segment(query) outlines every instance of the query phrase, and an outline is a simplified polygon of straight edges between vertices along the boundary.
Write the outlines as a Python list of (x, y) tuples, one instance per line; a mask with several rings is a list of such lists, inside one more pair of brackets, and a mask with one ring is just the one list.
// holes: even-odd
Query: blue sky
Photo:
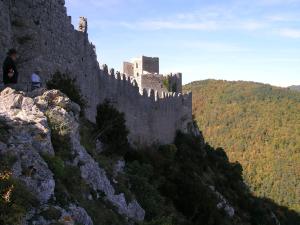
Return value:
[(90, 40), (96, 45), (99, 64), (106, 64), (118, 70), (122, 69), (122, 62), (141, 55), (154, 56), (160, 57), (161, 72), (184, 72), (184, 84), (191, 81), (211, 78), (218, 79), (256, 81), (281, 86), (300, 85), (300, 0), (259, 0), (245, 1), (231, 0), (227, 1), (205, 0), (80, 0), (66, 0), (66, 5), (68, 9), (68, 14), (72, 16), (72, 21), (76, 28), (79, 16), (84, 16), (88, 18)]

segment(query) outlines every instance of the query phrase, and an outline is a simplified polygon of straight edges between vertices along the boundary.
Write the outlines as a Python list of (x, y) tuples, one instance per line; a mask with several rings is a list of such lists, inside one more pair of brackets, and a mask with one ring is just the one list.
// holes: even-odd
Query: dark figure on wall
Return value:
[(3, 64), (3, 82), (6, 87), (11, 87), (15, 86), (18, 82), (18, 73), (16, 65), (17, 53), (18, 52), (14, 49), (10, 49), (7, 54), (7, 56)]

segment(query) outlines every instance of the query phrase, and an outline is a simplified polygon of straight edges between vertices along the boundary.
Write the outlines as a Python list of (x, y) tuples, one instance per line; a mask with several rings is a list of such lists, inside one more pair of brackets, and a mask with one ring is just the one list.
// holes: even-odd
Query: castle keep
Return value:
[(142, 94), (144, 90), (148, 91), (152, 89), (157, 91), (160, 97), (166, 96), (166, 93), (171, 92), (178, 93), (182, 93), (182, 74), (180, 73), (163, 75), (159, 73), (159, 57), (151, 57), (141, 56), (143, 57), (133, 59), (132, 62), (123, 62), (123, 73), (130, 77), (136, 81), (139, 87), (140, 93)]
[[(88, 26), (86, 18), (80, 17), (79, 29), (74, 29), (66, 9), (64, 0), (53, 0), (49, 1), (41, 0), (25, 0), (19, 1), (5, 0), (0, 2), (0, 60), (4, 59), (6, 50), (14, 46), (18, 50), (20, 57), (18, 62), (20, 77), (20, 82), (27, 82), (32, 72), (36, 70), (38, 65), (44, 84), (57, 71), (67, 73), (76, 78), (84, 96), (87, 100), (89, 106), (86, 110), (86, 115), (91, 121), (95, 121), (96, 107), (106, 99), (110, 100), (118, 110), (125, 113), (127, 125), (130, 131), (129, 137), (132, 143), (141, 144), (151, 144), (156, 142), (164, 144), (173, 142), (177, 129), (186, 132), (192, 120), (192, 94), (181, 94), (182, 79), (181, 74), (163, 76), (159, 74), (159, 58), (144, 57), (137, 59), (135, 63), (124, 63), (124, 73), (116, 72), (111, 68), (110, 73), (107, 66), (100, 68), (96, 55), (95, 46), (88, 40)], [(2, 70), (0, 75), (2, 79)]]

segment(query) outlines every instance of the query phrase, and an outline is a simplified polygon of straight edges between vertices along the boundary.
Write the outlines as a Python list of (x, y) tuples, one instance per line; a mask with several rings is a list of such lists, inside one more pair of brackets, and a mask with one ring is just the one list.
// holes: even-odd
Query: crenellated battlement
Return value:
[[(192, 93), (187, 93), (167, 92), (163, 92), (159, 93), (156, 89), (148, 89), (144, 88), (140, 93), (137, 81), (132, 77), (118, 71), (116, 73), (114, 68), (110, 68), (105, 64), (101, 68), (103, 79), (109, 79), (110, 84), (112, 87), (117, 86), (122, 89), (119, 89), (125, 97), (128, 93), (129, 94), (128, 98), (131, 98), (133, 94), (138, 102), (145, 101), (145, 104), (153, 104), (156, 108), (156, 110), (161, 110), (162, 113), (167, 113), (166, 109), (175, 108), (175, 106), (178, 108), (186, 106), (190, 106), (192, 101)], [(179, 78), (177, 77), (182, 75), (180, 74), (172, 74), (171, 76), (175, 78)], [(158, 105), (157, 103), (161, 103)]]
[[(90, 121), (95, 121), (97, 105), (109, 100), (118, 110), (125, 113), (127, 127), (130, 131), (129, 137), (131, 142), (135, 144), (150, 144), (157, 143), (167, 144), (172, 142), (177, 130), (186, 131), (188, 123), (192, 122), (192, 93), (182, 94), (173, 92), (181, 92), (182, 74), (173, 74), (168, 76), (168, 83), (177, 85), (175, 89), (168, 89), (161, 86), (161, 90), (157, 88), (157, 82), (164, 82), (159, 76), (159, 58), (143, 57), (142, 60), (145, 76), (140, 80), (126, 74), (108, 68), (105, 63), (101, 69), (97, 60), (95, 47), (89, 40), (87, 18), (80, 17), (78, 30), (71, 23), (71, 17), (67, 16), (64, 0), (47, 1), (41, 0), (31, 1), (25, 0), (23, 1), (0, 1), (0, 49), (16, 48), (20, 54), (19, 70), (20, 76), (20, 82), (27, 82), (30, 78), (31, 73), (36, 70), (38, 65), (43, 84), (57, 71), (68, 73), (76, 79), (89, 106), (86, 110), (86, 115)], [(0, 51), (0, 58), (4, 59), (6, 51)], [(146, 75), (152, 73), (158, 76), (153, 79)], [(128, 67), (129, 71), (134, 68)], [(145, 89), (141, 87), (146, 84)], [(27, 40), (22, 42), (18, 40)]]

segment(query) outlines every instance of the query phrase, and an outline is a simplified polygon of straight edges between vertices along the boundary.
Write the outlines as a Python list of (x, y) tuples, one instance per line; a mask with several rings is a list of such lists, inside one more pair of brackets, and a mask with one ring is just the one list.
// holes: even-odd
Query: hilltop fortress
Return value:
[[(41, 0), (16, 0), (2, 0), (0, 4), (0, 59), (4, 60), (7, 49), (14, 47), (18, 50), (20, 57), (18, 63), (20, 78), (20, 82), (28, 82), (30, 75), (38, 67), (41, 71), (43, 84), (57, 71), (67, 73), (76, 78), (84, 96), (88, 102), (88, 107), (85, 114), (91, 121), (95, 121), (97, 105), (107, 99), (120, 111), (125, 113), (127, 124), (130, 131), (129, 137), (131, 142), (137, 144), (150, 144), (158, 142), (162, 144), (171, 143), (178, 129), (186, 133), (192, 123), (192, 94), (181, 94), (182, 88), (182, 74), (177, 74), (165, 76), (159, 74), (159, 58), (142, 57), (130, 63), (124, 63), (124, 73), (116, 72), (105, 65), (101, 68), (98, 63), (94, 44), (89, 43), (87, 18), (81, 17), (78, 29), (74, 29), (71, 23), (71, 17), (67, 16), (67, 12), (64, 0), (53, 0), (49, 1)], [(2, 70), (0, 74), (2, 80)]]

